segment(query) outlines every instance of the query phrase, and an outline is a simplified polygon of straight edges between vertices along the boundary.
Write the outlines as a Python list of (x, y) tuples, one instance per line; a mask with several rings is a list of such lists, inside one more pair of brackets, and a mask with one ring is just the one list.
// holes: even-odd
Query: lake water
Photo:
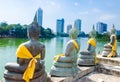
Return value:
[[(0, 79), (4, 78), (3, 77), (3, 73), (5, 69), (4, 70), (4, 65), (8, 62), (16, 62), (16, 57), (15, 53), (18, 46), (20, 44), (28, 40), (29, 39), (21, 39), (5, 38), (0, 38)], [(40, 39), (39, 41), (43, 43), (45, 45), (46, 49), (45, 63), (46, 71), (49, 72), (51, 67), (53, 63), (53, 57), (58, 54), (63, 53), (64, 53), (65, 46), (67, 42), (70, 39), (68, 38), (56, 37), (58, 38), (48, 39)], [(85, 50), (87, 48), (87, 44), (86, 43), (88, 39), (89, 38), (78, 38), (78, 42), (80, 43), (80, 50)], [(103, 47), (104, 44), (108, 42), (98, 41), (97, 44), (96, 52), (97, 50), (97, 52), (102, 51)], [(120, 44), (118, 41), (117, 45), (118, 43), (118, 51), (119, 51), (120, 51)], [(117, 53), (120, 53), (120, 52), (119, 52)]]

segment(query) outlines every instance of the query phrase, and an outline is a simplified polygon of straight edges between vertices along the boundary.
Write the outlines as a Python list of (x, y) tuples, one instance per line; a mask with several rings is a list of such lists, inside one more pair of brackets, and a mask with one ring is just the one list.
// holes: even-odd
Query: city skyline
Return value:
[(29, 24), (33, 21), (36, 10), (40, 7), (43, 11), (43, 27), (47, 28), (48, 27), (52, 29), (53, 29), (54, 32), (56, 32), (56, 19), (60, 19), (64, 18), (65, 22), (65, 27), (64, 29), (66, 33), (66, 29), (67, 25), (72, 24), (72, 27), (76, 19), (81, 19), (82, 21), (81, 31), (89, 32), (89, 29), (92, 29), (93, 23), (95, 26), (98, 21), (103, 22), (107, 24), (108, 26), (108, 31), (109, 31), (114, 23), (115, 27), (115, 28), (119, 30), (120, 26), (120, 15), (119, 17), (120, 11), (120, 7), (119, 5), (120, 1), (118, 0), (112, 1), (114, 0), (99, 0), (101, 1), (95, 0), (58, 0), (0, 0), (0, 12), (1, 10), (0, 17), (0, 22), (6, 21), (9, 24), (14, 24), (18, 23), (23, 24)]

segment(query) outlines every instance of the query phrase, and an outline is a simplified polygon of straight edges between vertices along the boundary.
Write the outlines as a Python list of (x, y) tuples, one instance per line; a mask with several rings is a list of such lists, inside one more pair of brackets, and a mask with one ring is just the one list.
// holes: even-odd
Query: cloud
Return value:
[(85, 12), (79, 12), (79, 15), (85, 15), (90, 13), (87, 11), (83, 11)]
[(55, 6), (57, 4), (53, 1), (50, 1), (50, 5)]
[(93, 4), (94, 1), (93, 0), (89, 0), (89, 3), (92, 4)]
[(92, 11), (96, 13), (102, 12), (101, 11), (101, 10), (97, 8), (93, 8)]
[(31, 0), (36, 2), (39, 3), (40, 3), (44, 0)]
[(52, 8), (50, 7), (54, 8), (52, 7), (57, 8), (61, 8), (60, 4), (55, 2), (56, 1), (49, 1), (51, 0), (44, 2), (46, 3), (48, 8)]
[(106, 20), (110, 20), (116, 18), (116, 15), (109, 14), (105, 14), (99, 17), (100, 20), (104, 20), (105, 21)]
[(78, 2), (74, 2), (74, 6), (78, 6), (79, 5)]

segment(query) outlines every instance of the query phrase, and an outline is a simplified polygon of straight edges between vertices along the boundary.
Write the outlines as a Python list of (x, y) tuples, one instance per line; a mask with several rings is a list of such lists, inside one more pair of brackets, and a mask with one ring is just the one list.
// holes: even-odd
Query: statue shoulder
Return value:
[(45, 45), (42, 43), (38, 43), (39, 47), (41, 48), (45, 48)]
[[(67, 46), (74, 46), (75, 44), (74, 45), (73, 40), (71, 40), (67, 42)], [(75, 40), (77, 46), (78, 45), (79, 47), (79, 44), (77, 40)]]

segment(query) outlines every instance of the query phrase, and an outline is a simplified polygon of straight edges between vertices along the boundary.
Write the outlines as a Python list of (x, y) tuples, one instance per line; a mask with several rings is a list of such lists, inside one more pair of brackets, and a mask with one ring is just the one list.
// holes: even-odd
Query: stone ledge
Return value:
[(54, 82), (75, 82), (82, 77), (94, 71), (95, 70), (95, 66), (83, 67), (84, 66), (79, 67), (78, 65), (78, 74), (74, 77), (51, 77), (51, 80)]
[(81, 66), (77, 68), (80, 70), (78, 70), (78, 74), (74, 77), (76, 78), (73, 78), (73, 82), (75, 82), (82, 77), (94, 71), (95, 71), (96, 66), (95, 68), (95, 66), (92, 66), (86, 67)]
[(75, 82), (120, 82), (120, 77), (118, 77), (111, 75), (101, 73), (95, 72), (93, 72), (81, 78), (77, 81)]
[(107, 74), (120, 77), (120, 66), (114, 66), (103, 64), (99, 64), (96, 69), (98, 72)]
[[(48, 73), (48, 78), (47, 82), (77, 82), (75, 81), (86, 75), (94, 71), (95, 70), (95, 66), (83, 67), (84, 66), (79, 67), (78, 65), (78, 74), (74, 77), (51, 77)], [(1, 82), (5, 82), (3, 78), (1, 81)]]
[(120, 57), (116, 57), (112, 58), (103, 57), (99, 55), (100, 56), (97, 56), (99, 63), (100, 64), (107, 64), (115, 66), (120, 66)]
[(67, 77), (51, 77), (48, 73), (48, 77), (47, 82), (65, 82), (66, 78)]

